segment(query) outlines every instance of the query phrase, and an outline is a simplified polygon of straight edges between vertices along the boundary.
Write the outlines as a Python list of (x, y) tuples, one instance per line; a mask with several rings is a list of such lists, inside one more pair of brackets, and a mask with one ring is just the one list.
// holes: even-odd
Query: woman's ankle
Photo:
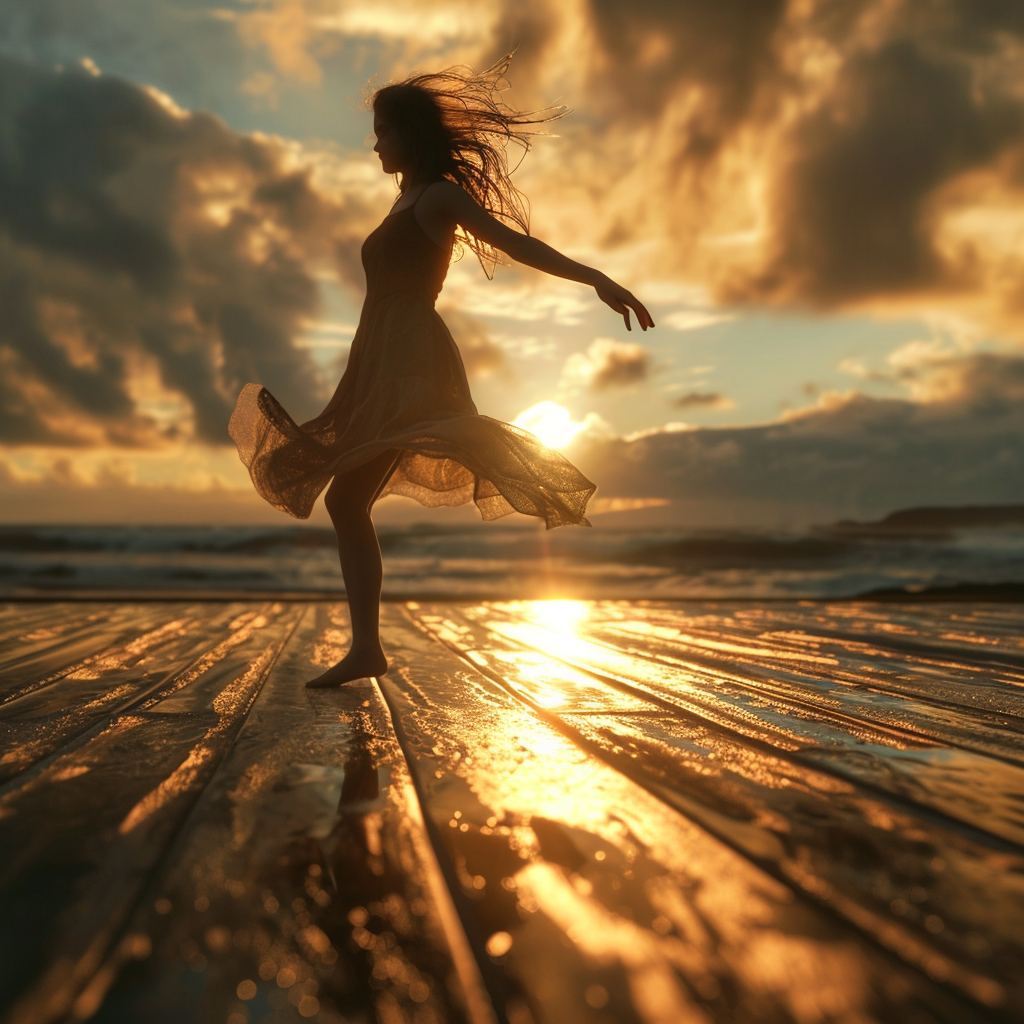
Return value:
[(376, 641), (358, 643), (353, 641), (350, 646), (347, 656), (358, 657), (370, 657), (377, 656), (384, 657), (384, 653), (382, 645), (379, 639)]

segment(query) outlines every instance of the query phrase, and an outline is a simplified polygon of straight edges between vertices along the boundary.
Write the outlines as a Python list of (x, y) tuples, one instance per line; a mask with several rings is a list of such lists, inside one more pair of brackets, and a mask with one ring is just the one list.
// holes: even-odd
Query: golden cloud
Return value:
[(568, 357), (563, 369), (562, 380), (563, 386), (581, 385), (592, 391), (598, 391), (635, 384), (646, 380), (651, 370), (649, 353), (640, 344), (617, 341), (611, 338), (596, 338), (584, 353), (574, 353)]
[(787, 414), (780, 422), (757, 426), (707, 429), (674, 424), (622, 438), (591, 438), (572, 452), (581, 470), (600, 480), (602, 491), (623, 497), (665, 498), (694, 522), (732, 521), (736, 515), (750, 522), (787, 521), (796, 524), (844, 516), (873, 517), (900, 507), (918, 504), (1014, 503), (1024, 498), (1024, 358), (1008, 354), (978, 353), (969, 356), (951, 355), (918, 364), (919, 399), (876, 399), (857, 392), (822, 394), (813, 406)]
[[(650, 0), (630, 5), (604, 0), (568, 5), (549, 0), (506, 2), (483, 7), (436, 0), (388, 4), (370, 10), (345, 3), (326, 21), (318, 0), (302, 0), (307, 31), (342, 38), (387, 41), (382, 58), (394, 73), (466, 59), (480, 66), (519, 41), (511, 98), (524, 106), (564, 99), (577, 112), (554, 127), (561, 137), (542, 141), (519, 173), (549, 238), (598, 252), (640, 292), (645, 277), (703, 284), (718, 302), (796, 307), (957, 310), (996, 329), (1022, 334), (1024, 99), (1017, 71), (1024, 49), (1024, 28), (1014, 6), (938, 0), (924, 8), (910, 1), (721, 3), (717, 0)], [(256, 9), (283, 11), (279, 2)]]

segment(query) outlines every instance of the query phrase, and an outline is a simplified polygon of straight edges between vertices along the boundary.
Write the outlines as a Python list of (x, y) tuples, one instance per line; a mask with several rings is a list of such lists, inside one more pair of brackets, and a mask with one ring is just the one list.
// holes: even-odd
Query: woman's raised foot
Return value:
[(383, 676), (387, 672), (388, 666), (387, 659), (380, 648), (368, 652), (352, 650), (338, 663), (317, 677), (307, 682), (305, 688), (327, 688), (339, 686), (358, 679)]

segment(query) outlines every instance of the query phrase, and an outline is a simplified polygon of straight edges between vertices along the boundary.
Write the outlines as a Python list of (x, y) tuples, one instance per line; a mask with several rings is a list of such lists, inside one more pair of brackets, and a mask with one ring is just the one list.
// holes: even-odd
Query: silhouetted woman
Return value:
[(298, 426), (265, 388), (251, 383), (242, 390), (229, 429), (259, 493), (277, 509), (307, 519), (318, 495), (329, 484), (324, 501), (336, 530), (352, 625), (351, 649), (343, 660), (307, 685), (321, 688), (387, 672), (378, 626), (383, 564), (370, 510), (377, 497), (390, 493), (407, 495), (430, 507), (475, 502), (485, 520), (515, 511), (544, 518), (548, 528), (568, 524), (588, 525), (585, 506), (596, 488), (569, 461), (520, 428), (476, 413), (457, 346), (434, 307), (452, 256), (456, 228), (487, 270), (499, 249), (514, 260), (556, 276), (593, 286), (601, 299), (628, 321), (632, 308), (642, 329), (654, 325), (649, 313), (633, 295), (601, 273), (568, 258), (530, 235), (522, 198), (509, 179), (504, 147), (510, 139), (528, 148), (528, 126), (558, 116), (559, 111), (524, 114), (510, 109), (496, 97), (510, 57), (480, 74), (457, 68), (383, 87), (372, 98), (376, 147), (383, 171), (400, 177), (399, 195), (389, 215), (367, 238), (361, 250), (368, 290), (343, 377), (324, 413)]

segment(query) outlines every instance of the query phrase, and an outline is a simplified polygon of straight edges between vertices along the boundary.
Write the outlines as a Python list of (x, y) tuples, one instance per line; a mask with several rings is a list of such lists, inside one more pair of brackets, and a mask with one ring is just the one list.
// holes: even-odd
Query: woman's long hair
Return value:
[[(527, 112), (514, 110), (501, 100), (500, 94), (507, 86), (506, 75), (514, 50), (480, 73), (465, 66), (456, 66), (431, 74), (417, 75), (376, 90), (370, 101), (371, 108), (394, 127), (409, 150), (413, 164), (401, 181), (402, 190), (418, 182), (446, 179), (457, 183), (491, 214), (529, 234), (529, 202), (511, 181), (506, 151), (510, 141), (521, 147), (524, 156), (531, 146), (530, 137), (539, 133), (529, 128), (562, 117), (568, 109), (560, 106)], [(476, 254), (489, 278), (500, 256), (494, 248), (461, 229), (456, 237)]]

